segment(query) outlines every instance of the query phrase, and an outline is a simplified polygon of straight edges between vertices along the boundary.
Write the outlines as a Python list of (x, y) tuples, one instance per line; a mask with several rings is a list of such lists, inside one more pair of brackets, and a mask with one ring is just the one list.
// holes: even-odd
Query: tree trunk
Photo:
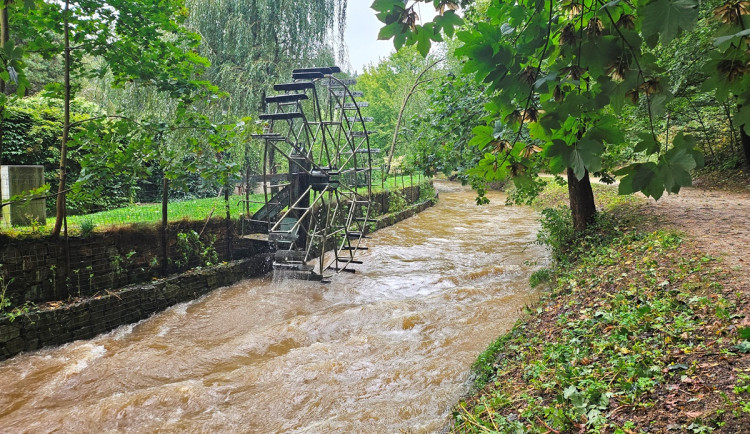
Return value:
[(169, 183), (165, 174), (162, 180), (162, 206), (161, 237), (162, 263), (161, 270), (162, 276), (166, 276), (168, 273), (168, 193)]
[(750, 136), (745, 132), (744, 125), (739, 126), (740, 133), (741, 143), (745, 158), (745, 163), (744, 165), (746, 170), (750, 170)]
[(230, 209), (230, 188), (234, 188), (229, 181), (229, 174), (227, 174), (227, 180), (226, 187), (224, 192), (224, 196), (226, 217), (226, 221), (225, 221), (227, 245), (226, 250), (227, 259), (231, 260), (233, 256), (232, 253), (232, 241), (233, 243), (232, 234), (231, 212)]
[(585, 231), (589, 224), (593, 223), (596, 213), (596, 208), (588, 171), (586, 171), (582, 180), (578, 180), (574, 174), (573, 169), (568, 168), (567, 173), (569, 200), (570, 207), (573, 219), (574, 229), (578, 234)]
[[(0, 0), (0, 49), (5, 47), (6, 42), (9, 41), (9, 33), (8, 10), (4, 0)], [(0, 107), (0, 166), (2, 166), (3, 146), (3, 129), (2, 125), (4, 118), (5, 104)], [(4, 94), (6, 90), (6, 84), (4, 80), (0, 79), (0, 94)], [(2, 223), (3, 213), (3, 208), (0, 204), (0, 225)], [(2, 202), (2, 182), (0, 182), (0, 203)], [(5, 69), (5, 65), (1, 66)]]
[(66, 0), (64, 14), (64, 118), (59, 170), (59, 180), (58, 191), (56, 201), (56, 219), (52, 234), (53, 237), (59, 236), (63, 223), (66, 211), (66, 197), (67, 165), (67, 145), (70, 126), (70, 106), (71, 92), (70, 79), (71, 59), (70, 36), (69, 13), (69, 1)]

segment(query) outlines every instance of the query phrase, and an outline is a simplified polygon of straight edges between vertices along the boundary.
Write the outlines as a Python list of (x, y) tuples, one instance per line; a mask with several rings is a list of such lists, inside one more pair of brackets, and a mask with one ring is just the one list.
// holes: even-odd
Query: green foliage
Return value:
[(549, 247), (553, 257), (557, 264), (563, 267), (572, 263), (582, 256), (593, 250), (609, 244), (612, 240), (622, 236), (623, 233), (610, 213), (598, 213), (594, 224), (590, 225), (584, 233), (577, 233), (574, 229), (570, 209), (563, 206), (555, 208), (547, 208), (542, 210), (541, 227), (537, 235), (537, 242)]
[(204, 243), (196, 231), (192, 230), (191, 231), (178, 233), (174, 254), (170, 257), (170, 261), (178, 268), (183, 268), (191, 264), (192, 261), (198, 261), (200, 265), (211, 266), (218, 263), (218, 255), (214, 248), (215, 236), (210, 237), (208, 241)]
[[(2, 160), (4, 164), (31, 165), (42, 165), (45, 169), (45, 182), (51, 185), (57, 181), (60, 154), (59, 142), (63, 126), (63, 103), (58, 99), (37, 96), (14, 100), (6, 109), (6, 118), (3, 122), (3, 147)], [(100, 185), (108, 187), (107, 194), (88, 195), (77, 193), (70, 194), (67, 201), (69, 210), (73, 213), (87, 212), (119, 206), (129, 201), (127, 192), (123, 191), (121, 179), (114, 177), (100, 178)], [(99, 106), (81, 99), (71, 101), (71, 119), (75, 122), (102, 115), (103, 111)], [(86, 161), (87, 153), (74, 143), (70, 149), (68, 170), (70, 178), (76, 178), (81, 170), (81, 164)], [(46, 202), (48, 210), (54, 209), (54, 201), (50, 200)], [(74, 129), (74, 134), (87, 131), (80, 127)], [(101, 135), (101, 131), (94, 131), (90, 134)], [(101, 144), (107, 139), (101, 139)]]
[[(363, 91), (365, 100), (370, 105), (363, 109), (363, 115), (373, 117), (377, 125), (369, 139), (372, 148), (382, 149), (381, 156), (386, 160), (388, 148), (390, 148), (398, 117), (403, 101), (404, 95), (408, 93), (419, 73), (436, 60), (432, 58), (422, 58), (414, 48), (405, 47), (391, 55), (379, 64), (367, 66), (362, 74), (357, 77), (357, 89)], [(430, 109), (430, 105), (427, 96), (424, 92), (418, 91), (411, 96), (405, 110), (394, 156), (413, 155), (414, 138), (417, 126), (412, 123), (412, 118)], [(433, 69), (426, 74), (425, 81), (444, 73), (439, 69)]]
[[(487, 121), (473, 129), (474, 137), (469, 143), (484, 152), (471, 174), (493, 181), (509, 176), (521, 179), (520, 187), (535, 189), (530, 181), (540, 170), (538, 151), (546, 161), (546, 169), (556, 175), (567, 168), (580, 180), (587, 172), (608, 176), (624, 162), (608, 157), (621, 154), (626, 141), (618, 119), (626, 105), (645, 101), (646, 117), (650, 121), (638, 134), (642, 142), (635, 148), (650, 161), (620, 167), (617, 173), (626, 179), (619, 192), (626, 194), (639, 191), (658, 199), (664, 191), (677, 192), (681, 186), (690, 185), (690, 170), (704, 164), (694, 139), (682, 134), (662, 139), (654, 128), (654, 121), (664, 116), (666, 104), (673, 99), (657, 58), (650, 52), (659, 44), (667, 44), (693, 27), (699, 16), (696, 2), (692, 0), (659, 0), (640, 3), (587, 1), (561, 3), (536, 1), (508, 2), (494, 0), (482, 14), (467, 13), (469, 20), (456, 35), (462, 44), (455, 52), (466, 59), (463, 70), (485, 86), (491, 99), (485, 106)], [(412, 24), (414, 2), (377, 1), (372, 7), (379, 12), (378, 17), (385, 25), (382, 37), (393, 37), (395, 45), (418, 44), (420, 33), (431, 27)]]
[(6, 296), (7, 289), (12, 283), (13, 279), (5, 280), (7, 279), (4, 271), (2, 268), (2, 264), (0, 264), (0, 314), (5, 313), (6, 309), (10, 307), (12, 303), (11, 299)]
[(431, 181), (423, 181), (419, 186), (420, 190), (419, 191), (419, 197), (418, 202), (424, 202), (432, 200), (435, 200), (436, 191)]
[[(656, 232), (640, 236), (613, 234), (612, 242), (593, 246), (584, 253), (576, 265), (559, 270), (555, 293), (541, 302), (531, 316), (517, 323), (511, 331), (494, 342), (478, 359), (474, 369), (478, 394), (459, 405), (454, 413), (456, 431), (547, 432), (551, 430), (562, 432), (582, 431), (633, 432), (651, 426), (626, 423), (628, 416), (611, 417), (616, 408), (631, 414), (640, 414), (664, 403), (665, 385), (685, 383), (700, 376), (698, 367), (690, 362), (690, 354), (711, 352), (716, 332), (729, 325), (729, 316), (718, 320), (707, 313), (715, 302), (729, 312), (737, 312), (737, 307), (719, 290), (710, 286), (718, 276), (712, 260), (683, 252), (679, 235), (669, 232)], [(691, 417), (682, 428), (711, 428), (712, 423)], [(737, 378), (736, 396), (743, 397), (746, 380)], [(742, 402), (728, 402), (722, 407), (742, 411)]]
[(550, 208), (544, 209), (540, 220), (541, 224), (541, 228), (537, 234), (537, 242), (549, 247), (555, 260), (559, 261), (565, 259), (570, 252), (571, 247), (576, 237), (573, 225), (570, 208), (561, 206), (557, 208)]
[(530, 275), (529, 279), (530, 287), (534, 288), (544, 283), (551, 281), (552, 277), (552, 270), (545, 268), (537, 270)]
[(388, 210), (389, 213), (396, 213), (405, 210), (408, 204), (403, 192), (399, 190), (394, 190), (396, 191), (391, 191), (388, 200), (389, 207)]
[(211, 2), (200, 0), (186, 0), (185, 5), (188, 11), (187, 26), (199, 32), (202, 38), (198, 52), (209, 60), (211, 65), (206, 72), (206, 78), (229, 94), (210, 111), (217, 113), (226, 110), (231, 117), (240, 118), (261, 112), (263, 106), (262, 95), (274, 84), (288, 79), (293, 68), (329, 65), (335, 63), (334, 54), (329, 35), (343, 38), (346, 12), (346, 2), (341, 0), (313, 0), (289, 2), (283, 5), (274, 0), (222, 0)]
[(88, 218), (81, 220), (80, 225), (81, 237), (86, 238), (90, 236), (93, 232), (96, 227), (96, 225), (93, 220), (94, 219)]
[(431, 83), (426, 92), (429, 98), (429, 104), (412, 120), (415, 146), (409, 157), (417, 169), (429, 175), (441, 172), (449, 176), (455, 175), (466, 178), (466, 171), (475, 166), (483, 154), (479, 148), (468, 145), (473, 136), (472, 130), (477, 120), (485, 115), (484, 104), (488, 101), (482, 87), (476, 84), (472, 78), (463, 74), (450, 72), (444, 77)]

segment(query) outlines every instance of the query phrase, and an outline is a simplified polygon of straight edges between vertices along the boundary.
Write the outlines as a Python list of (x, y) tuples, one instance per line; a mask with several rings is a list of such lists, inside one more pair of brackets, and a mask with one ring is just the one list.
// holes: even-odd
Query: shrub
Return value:
[(389, 213), (394, 213), (402, 211), (406, 209), (407, 203), (406, 199), (401, 191), (394, 191), (390, 193), (388, 202), (389, 204), (389, 210), (388, 208)]

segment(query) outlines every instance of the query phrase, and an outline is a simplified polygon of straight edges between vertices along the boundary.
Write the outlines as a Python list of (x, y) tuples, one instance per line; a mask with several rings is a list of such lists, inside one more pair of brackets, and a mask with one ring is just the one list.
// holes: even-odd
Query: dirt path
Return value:
[(653, 215), (663, 219), (668, 223), (692, 236), (700, 247), (708, 253), (723, 258), (731, 268), (750, 279), (750, 193), (741, 193), (691, 188), (685, 188), (677, 195), (664, 196), (658, 201), (649, 200), (646, 210)]
[[(684, 188), (676, 195), (663, 196), (658, 202), (650, 198), (645, 208), (645, 212), (690, 235), (699, 249), (711, 255), (722, 259), (731, 273), (734, 289), (750, 294), (750, 193), (690, 188)], [(750, 326), (750, 318), (742, 324)]]

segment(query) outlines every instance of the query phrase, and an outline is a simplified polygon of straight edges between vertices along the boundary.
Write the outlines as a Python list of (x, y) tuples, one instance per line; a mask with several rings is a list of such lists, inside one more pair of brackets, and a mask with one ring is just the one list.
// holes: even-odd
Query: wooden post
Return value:
[[(9, 39), (9, 26), (7, 6), (4, 1), (0, 0), (0, 48), (4, 48)], [(3, 128), (2, 126), (5, 107), (4, 105), (0, 107), (0, 168), (2, 165), (3, 143)], [(0, 79), (0, 92), (5, 94), (6, 85), (4, 80)], [(0, 228), (3, 223), (3, 207), (0, 205)], [(0, 202), (2, 202), (2, 181), (0, 178)]]
[(410, 172), (410, 180), (411, 196), (411, 200), (412, 202), (416, 201), (416, 199), (414, 193), (413, 174), (414, 173)]
[(231, 224), (230, 201), (229, 203), (230, 195), (230, 188), (232, 188), (229, 178), (229, 174), (227, 172), (227, 178), (226, 187), (224, 190), (224, 195), (226, 215), (226, 234), (227, 244), (226, 253), (228, 260), (232, 260), (232, 228)]
[(165, 173), (163, 176), (162, 209), (161, 234), (162, 260), (161, 272), (164, 277), (168, 274), (168, 180)]

